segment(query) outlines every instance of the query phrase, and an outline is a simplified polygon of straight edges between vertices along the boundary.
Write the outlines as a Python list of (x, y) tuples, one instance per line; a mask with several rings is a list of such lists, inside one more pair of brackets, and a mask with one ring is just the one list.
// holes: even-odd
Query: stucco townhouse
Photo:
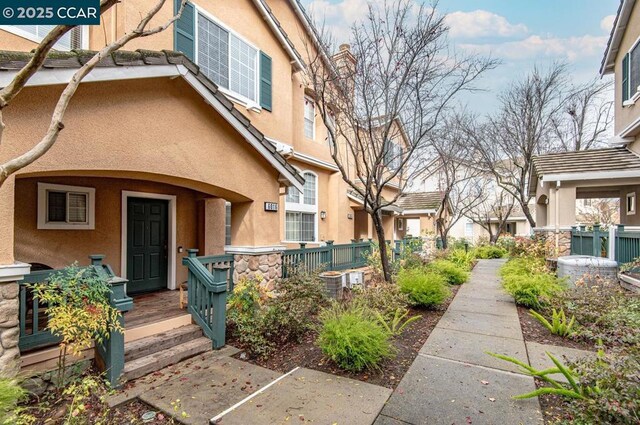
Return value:
[[(611, 147), (591, 150), (543, 155), (534, 159), (533, 171), (529, 189), (536, 202), (536, 232), (545, 234), (561, 256), (571, 252), (571, 226), (576, 225), (576, 200), (602, 198), (618, 198), (620, 207), (619, 219), (622, 225), (640, 226), (640, 213), (636, 211), (640, 188), (640, 106), (637, 102), (640, 97), (640, 5), (634, 0), (622, 0), (620, 4), (604, 55), (600, 69), (601, 76), (614, 75), (614, 137), (610, 141)], [(640, 249), (635, 242), (632, 250), (636, 256), (640, 255)]]
[[(244, 275), (259, 276), (267, 286), (283, 274), (279, 252), (306, 243), (310, 247), (330, 241), (345, 243), (355, 239), (375, 237), (373, 227), (361, 201), (351, 195), (331, 156), (326, 128), (314, 106), (312, 91), (305, 84), (305, 63), (321, 48), (313, 24), (296, 0), (240, 0), (232, 2), (200, 0), (189, 2), (175, 28), (147, 38), (135, 40), (105, 60), (83, 81), (64, 118), (65, 128), (54, 147), (38, 161), (14, 174), (0, 190), (0, 281), (17, 281), (31, 270), (60, 269), (72, 263), (88, 264), (88, 255), (101, 253), (116, 275), (127, 279), (127, 293), (134, 296), (178, 289), (188, 276), (182, 261), (190, 248), (198, 249), (198, 255), (230, 255), (235, 261), (234, 281)], [(100, 26), (77, 27), (57, 44), (55, 53), (4, 113), (5, 129), (0, 162), (19, 154), (36, 144), (47, 127), (57, 98), (74, 71), (90, 57), (86, 50), (96, 50), (130, 30), (153, 2), (125, 0), (103, 14)], [(0, 84), (6, 86), (50, 27), (43, 26), (15, 27), (0, 27)], [(128, 342), (191, 322), (172, 297), (155, 300), (150, 313), (129, 321), (145, 326), (124, 336)], [(18, 313), (34, 328), (20, 333), (41, 332), (23, 293), (19, 297), (11, 290), (6, 320), (0, 321), (0, 329), (15, 329)], [(384, 213), (384, 225), (389, 240), (405, 235), (394, 208)], [(354, 60), (345, 44), (334, 56), (321, 52), (340, 66)], [(53, 354), (27, 356), (22, 349), (23, 365), (51, 361)], [(159, 23), (169, 19), (180, 3), (167, 4), (154, 20)], [(0, 358), (3, 365), (20, 355), (13, 342)], [(386, 189), (390, 198), (399, 190), (392, 185)], [(144, 297), (135, 302), (140, 312)], [(174, 312), (178, 319), (167, 322)]]

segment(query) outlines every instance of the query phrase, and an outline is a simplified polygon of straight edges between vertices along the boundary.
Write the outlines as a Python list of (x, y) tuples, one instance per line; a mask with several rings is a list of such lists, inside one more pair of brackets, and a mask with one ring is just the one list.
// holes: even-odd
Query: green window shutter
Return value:
[[(177, 22), (174, 23), (174, 50), (182, 52), (186, 57), (195, 62), (195, 20), (196, 14), (194, 6), (190, 3), (187, 2), (180, 18)], [(174, 13), (177, 13), (181, 4), (181, 0), (174, 0)]]
[(623, 102), (629, 99), (629, 52), (624, 57), (622, 63), (622, 100)]
[(272, 59), (262, 51), (260, 51), (260, 106), (268, 111), (272, 111)]

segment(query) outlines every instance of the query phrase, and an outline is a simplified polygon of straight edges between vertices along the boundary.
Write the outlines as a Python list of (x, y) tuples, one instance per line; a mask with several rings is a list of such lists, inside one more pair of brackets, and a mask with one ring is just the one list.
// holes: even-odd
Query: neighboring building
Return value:
[(552, 239), (560, 255), (569, 253), (570, 237), (570, 227), (579, 221), (575, 215), (581, 211), (575, 205), (583, 199), (618, 198), (620, 207), (619, 218), (621, 224), (640, 225), (640, 214), (636, 213), (636, 201), (640, 187), (640, 104), (636, 104), (640, 96), (640, 5), (634, 0), (623, 0), (620, 4), (601, 65), (600, 75), (614, 75), (615, 113), (613, 147), (593, 150), (542, 155), (534, 159), (532, 178), (530, 182), (530, 194), (535, 197), (538, 231), (545, 233)]
[[(15, 174), (0, 188), (0, 266), (0, 280), (18, 280), (29, 268), (22, 263), (37, 264), (41, 268), (61, 268), (77, 261), (86, 265), (88, 254), (105, 254), (116, 275), (128, 278), (127, 292), (133, 295), (177, 288), (188, 278), (182, 260), (188, 248), (197, 248), (200, 255), (235, 254), (235, 278), (259, 275), (268, 287), (281, 275), (281, 264), (272, 253), (307, 242), (309, 247), (331, 240), (337, 243), (374, 236), (370, 218), (350, 193), (330, 154), (326, 129), (316, 110), (304, 77), (307, 53), (321, 48), (309, 19), (297, 0), (252, 0), (222, 1), (198, 0), (189, 3), (174, 29), (132, 41), (125, 52), (114, 52), (84, 80), (65, 115), (65, 128), (54, 147), (39, 160)], [(121, 36), (153, 5), (153, 1), (121, 2), (102, 15), (101, 25), (75, 29), (55, 46), (58, 50), (3, 113), (6, 124), (0, 162), (24, 152), (40, 140), (63, 85), (90, 55), (77, 48), (97, 50)], [(5, 86), (30, 57), (29, 53), (51, 28), (38, 26), (0, 26), (0, 85)], [(339, 66), (353, 66), (353, 57), (345, 44), (332, 59)], [(394, 237), (397, 210), (392, 208), (383, 218), (387, 236)], [(169, 19), (176, 5), (167, 4), (156, 20)], [(385, 195), (392, 199), (400, 189), (390, 184)], [(161, 325), (148, 332), (163, 331)]]
[(412, 192), (401, 195), (397, 202), (398, 206), (402, 208), (401, 216), (397, 219), (396, 228), (401, 231), (410, 236), (421, 236), (427, 234), (437, 234), (436, 219), (442, 207), (442, 197), (440, 192), (435, 191), (433, 192)]

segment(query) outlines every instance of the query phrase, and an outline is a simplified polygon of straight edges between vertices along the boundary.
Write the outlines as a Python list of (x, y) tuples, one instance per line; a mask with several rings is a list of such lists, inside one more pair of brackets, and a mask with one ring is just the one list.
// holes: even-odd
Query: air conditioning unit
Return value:
[(344, 284), (346, 288), (352, 288), (364, 285), (364, 271), (347, 271), (344, 276), (346, 277)]

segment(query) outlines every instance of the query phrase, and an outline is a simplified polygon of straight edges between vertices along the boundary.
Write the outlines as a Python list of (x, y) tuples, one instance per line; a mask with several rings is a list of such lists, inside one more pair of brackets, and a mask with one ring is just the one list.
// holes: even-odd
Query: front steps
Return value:
[(212, 349), (212, 341), (204, 336), (200, 327), (194, 324), (190, 324), (130, 342), (125, 343), (125, 363), (122, 380), (129, 381), (159, 370), (167, 366)]

